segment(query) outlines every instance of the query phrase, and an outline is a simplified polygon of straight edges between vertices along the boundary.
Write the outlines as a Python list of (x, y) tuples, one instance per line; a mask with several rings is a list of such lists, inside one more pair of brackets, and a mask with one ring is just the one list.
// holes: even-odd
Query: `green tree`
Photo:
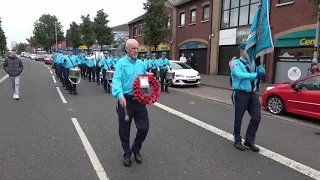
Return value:
[(40, 46), (35, 37), (36, 36), (29, 36), (31, 37), (27, 38), (26, 39), (30, 46), (37, 48), (41, 47)]
[(24, 52), (26, 48), (27, 44), (25, 43), (21, 43), (17, 44), (14, 48), (16, 50), (18, 54), (21, 54), (21, 52)]
[(165, 4), (164, 4), (166, 0), (146, 0), (148, 1), (143, 4), (144, 6), (144, 10), (146, 10), (146, 12), (143, 18), (143, 21), (142, 32), (144, 35), (144, 41), (146, 45), (152, 46), (156, 49), (159, 44), (163, 42), (168, 35), (169, 31), (167, 28), (167, 23), (168, 19), (167, 12)]
[(57, 34), (57, 38), (58, 42), (60, 42), (64, 40), (64, 35), (63, 30), (62, 32), (63, 27), (56, 16), (54, 15), (47, 14), (43, 14), (34, 24), (34, 31), (33, 29), (34, 36), (37, 42), (40, 46), (47, 51), (50, 51), (51, 46), (55, 44), (56, 43), (55, 26), (56, 24)]
[(101, 47), (101, 49), (103, 45), (109, 45), (113, 43), (114, 41), (114, 37), (112, 31), (112, 30), (108, 25), (109, 20), (106, 18), (108, 18), (108, 14), (104, 13), (104, 9), (100, 9), (102, 10), (97, 11), (97, 14), (94, 20), (93, 28), (97, 42)]
[(77, 48), (82, 45), (83, 45), (83, 42), (81, 36), (81, 31), (80, 27), (77, 23), (73, 21), (70, 25), (70, 27), (67, 31), (66, 35), (66, 39), (69, 43), (70, 41), (72, 45), (72, 47)]
[(7, 43), (6, 39), (7, 39), (5, 35), (5, 33), (2, 28), (2, 21), (0, 16), (0, 56), (4, 57), (5, 53), (7, 49)]
[(85, 16), (83, 15), (81, 16), (82, 22), (80, 26), (81, 31), (82, 39), (85, 45), (90, 49), (90, 47), (96, 43), (95, 34), (93, 28), (93, 23), (90, 19), (90, 15), (89, 14)]

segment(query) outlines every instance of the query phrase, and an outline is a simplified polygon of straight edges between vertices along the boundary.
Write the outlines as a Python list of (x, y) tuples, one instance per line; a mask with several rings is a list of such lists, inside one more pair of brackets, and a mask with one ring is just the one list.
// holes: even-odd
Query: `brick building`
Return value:
[(175, 48), (174, 47), (176, 46), (174, 41), (176, 33), (176, 28), (172, 25), (176, 24), (176, 12), (174, 7), (171, 3), (167, 2), (165, 2), (165, 4), (167, 8), (168, 18), (168, 22), (167, 27), (169, 31), (169, 35), (168, 36), (163, 43), (160, 44), (156, 50), (156, 51), (152, 48), (144, 44), (143, 35), (141, 30), (143, 22), (143, 18), (144, 14), (136, 18), (129, 22), (128, 21), (129, 29), (129, 38), (136, 39), (139, 43), (140, 47), (139, 48), (139, 54), (144, 53), (151, 52), (155, 52), (159, 58), (161, 52), (166, 51), (168, 55), (168, 58), (171, 59), (176, 56)]
[(304, 76), (307, 74), (307, 69), (310, 65), (313, 54), (316, 30), (316, 20), (317, 20), (315, 8), (313, 1), (305, 0), (277, 0), (271, 1), (270, 22), (273, 36), (275, 49), (274, 53), (268, 55), (266, 60), (267, 80), (270, 83), (275, 83), (292, 81)]

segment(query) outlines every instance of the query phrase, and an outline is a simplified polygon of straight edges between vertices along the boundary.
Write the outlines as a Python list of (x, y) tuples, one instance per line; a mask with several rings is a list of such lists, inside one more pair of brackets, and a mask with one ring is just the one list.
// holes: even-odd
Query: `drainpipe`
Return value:
[(212, 42), (213, 26), (212, 28), (213, 22), (213, 1), (211, 1), (210, 4), (211, 10), (210, 21), (210, 25), (209, 29), (210, 27), (209, 42), (208, 52), (209, 56), (208, 54), (207, 65), (207, 74), (211, 75), (210, 74), (210, 70), (211, 58), (211, 50)]
[(314, 50), (313, 58), (312, 62), (318, 63), (318, 54), (319, 40), (319, 36), (320, 24), (319, 20), (320, 18), (320, 14), (319, 12), (320, 6), (317, 8), (318, 12), (317, 21), (316, 32)]

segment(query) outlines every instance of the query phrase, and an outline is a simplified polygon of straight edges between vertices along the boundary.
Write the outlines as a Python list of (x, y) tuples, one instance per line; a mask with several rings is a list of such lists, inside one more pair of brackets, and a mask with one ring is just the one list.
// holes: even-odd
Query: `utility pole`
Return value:
[(57, 22), (55, 20), (55, 34), (56, 44), (55, 48), (56, 47), (56, 52), (58, 48), (57, 47), (58, 47), (57, 40)]
[(317, 19), (316, 32), (315, 40), (314, 51), (313, 58), (312, 62), (319, 63), (318, 60), (318, 55), (319, 41), (320, 25), (319, 19), (320, 21), (320, 14), (319, 12), (320, 8), (320, 4), (318, 7), (318, 15)]

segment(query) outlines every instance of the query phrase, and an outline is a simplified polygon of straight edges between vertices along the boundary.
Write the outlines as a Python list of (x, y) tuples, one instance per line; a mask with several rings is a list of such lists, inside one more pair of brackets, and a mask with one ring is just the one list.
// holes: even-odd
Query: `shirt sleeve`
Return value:
[(112, 81), (112, 95), (118, 99), (120, 99), (124, 97), (122, 86), (121, 80), (122, 72), (123, 69), (122, 68), (121, 63), (117, 63), (116, 67), (116, 71), (114, 73)]
[(256, 67), (256, 71), (260, 73), (265, 74), (265, 68), (261, 65), (260, 65)]
[(253, 73), (243, 72), (241, 69), (241, 67), (239, 61), (235, 60), (232, 62), (231, 73), (233, 74), (240, 79), (246, 79), (252, 81), (250, 80), (255, 80), (257, 76), (257, 73)]

